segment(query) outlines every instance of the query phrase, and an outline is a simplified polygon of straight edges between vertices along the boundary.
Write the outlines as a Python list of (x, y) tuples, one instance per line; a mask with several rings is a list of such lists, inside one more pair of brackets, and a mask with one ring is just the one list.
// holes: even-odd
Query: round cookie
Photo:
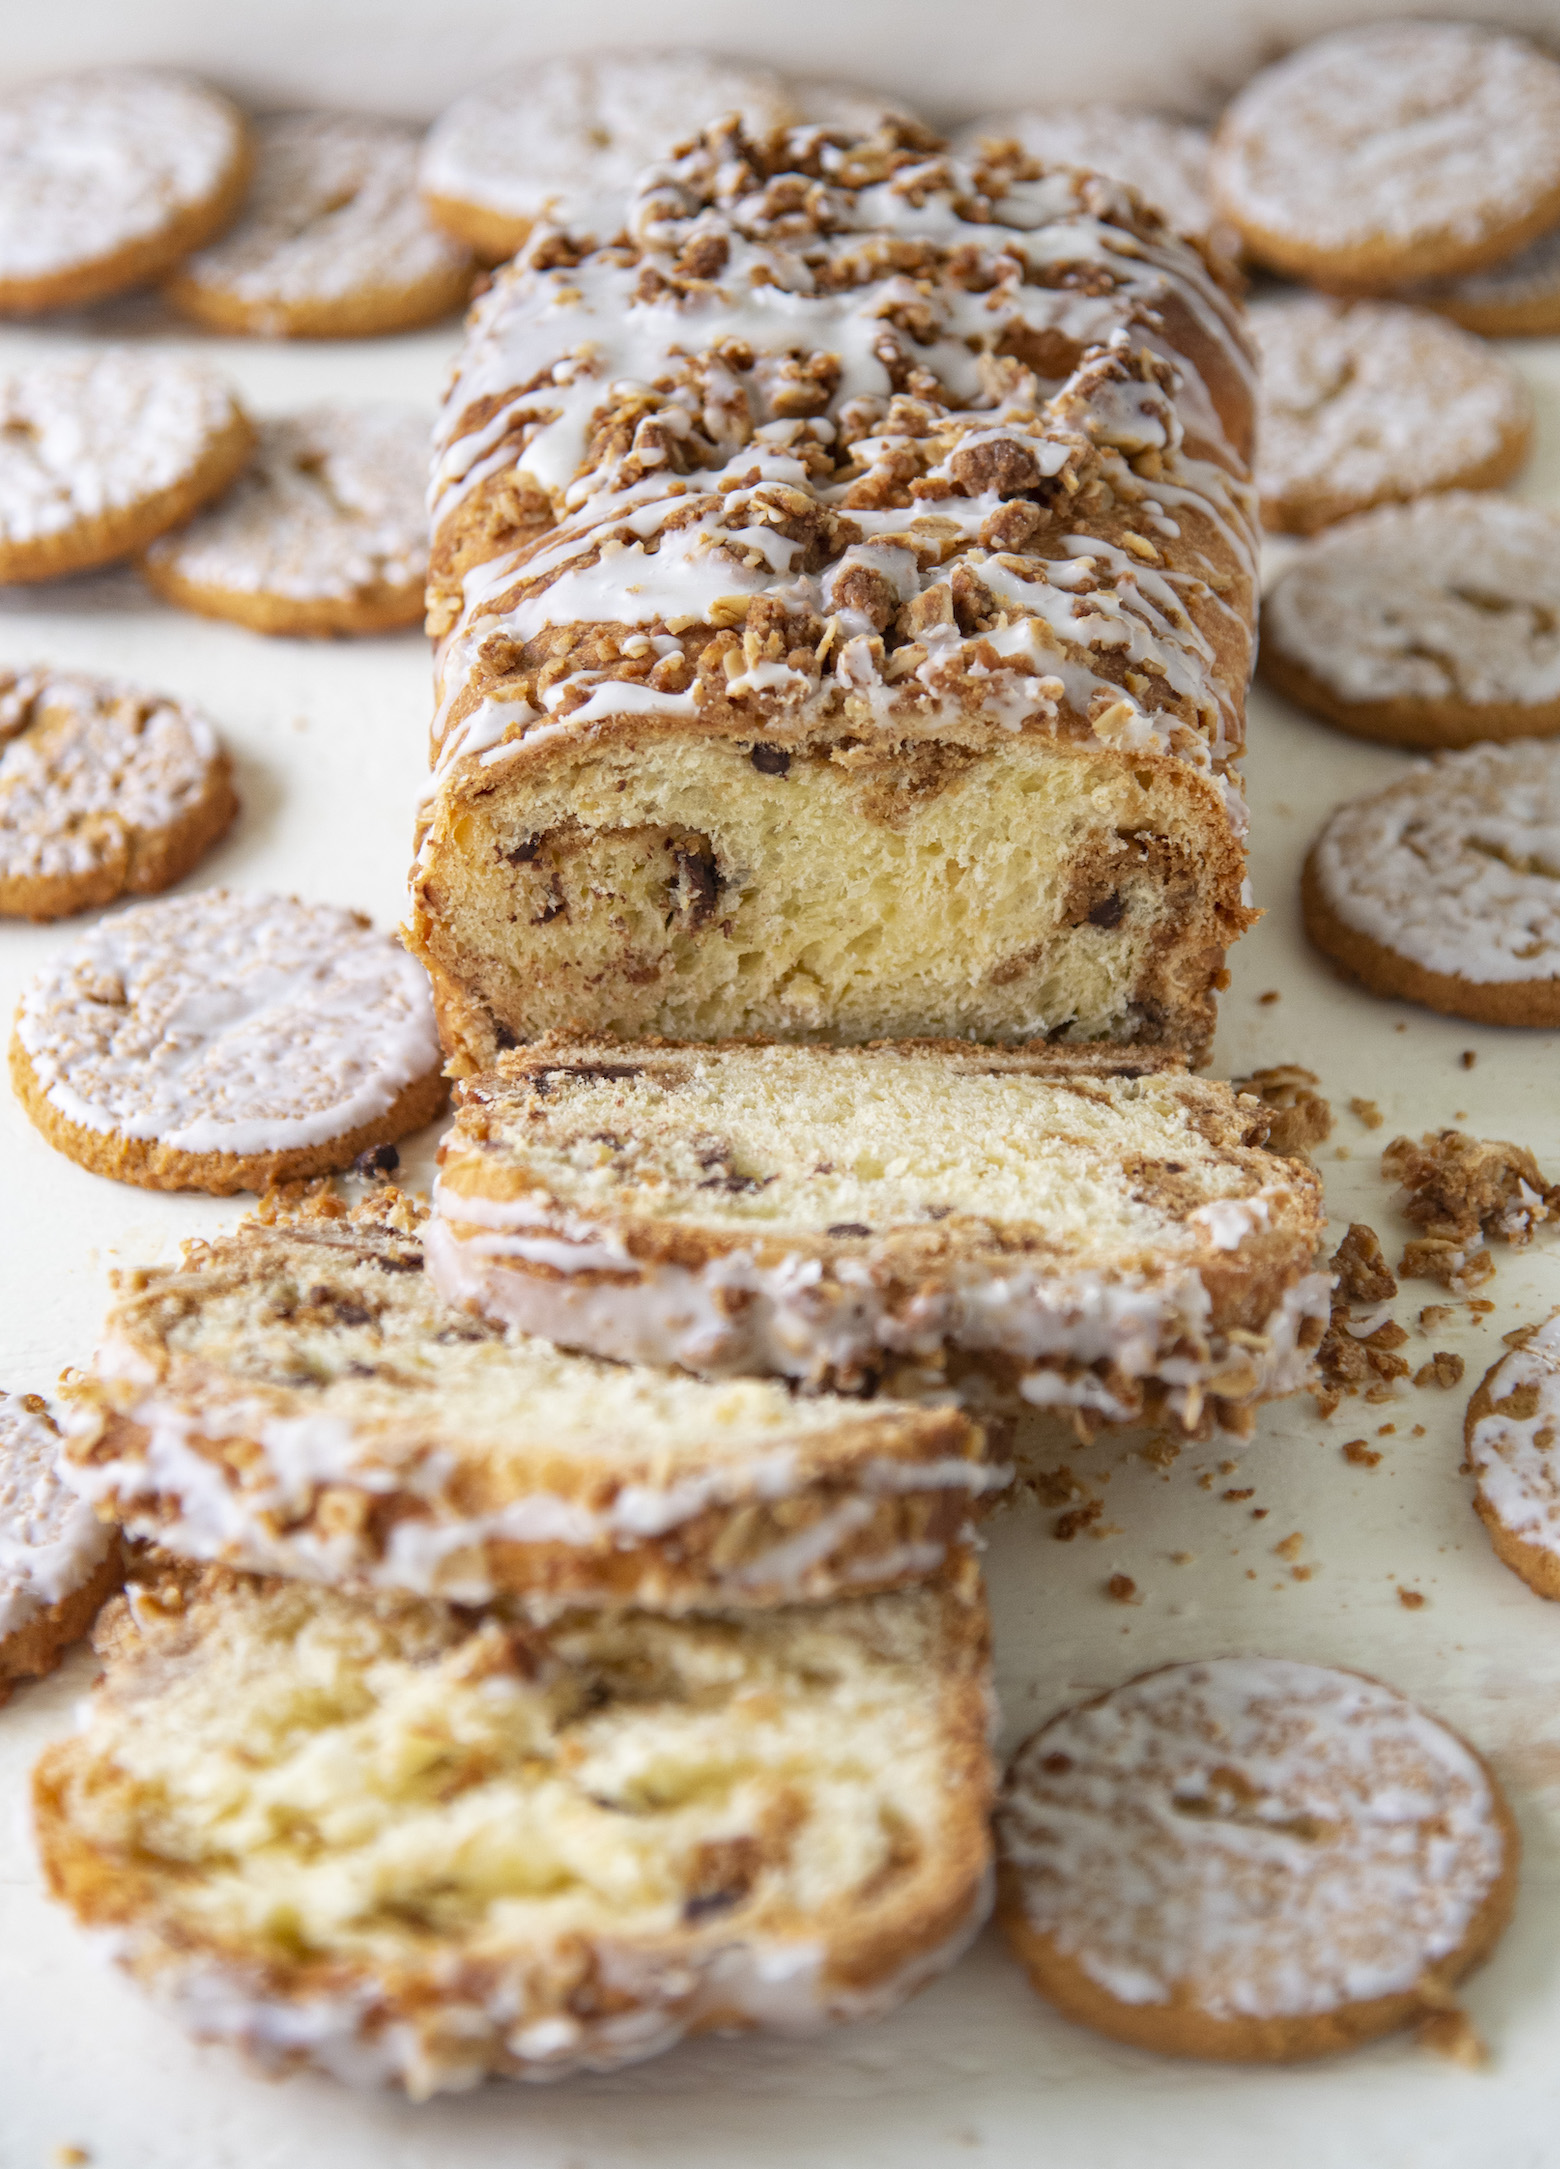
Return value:
[(187, 76), (157, 70), (103, 69), (54, 78), (0, 97), (0, 313), (28, 314), (89, 303), (158, 277), (223, 230), (236, 212), (249, 179), (251, 160), (245, 121), (231, 102)]
[(223, 381), (203, 365), (156, 352), (109, 347), (0, 375), (0, 583), (37, 581), (92, 568), (130, 554), (187, 518), (228, 485), (250, 456), (255, 437), (247, 416)]
[(392, 1142), (433, 1118), (446, 1096), (426, 977), (399, 945), (352, 911), (287, 898), (212, 890), (142, 905), (103, 919), (28, 984), (18, 1008), (10, 1053), (12, 1084), (31, 1119), (51, 1144), (86, 1168), (146, 1187), (228, 1194), (339, 1169), (371, 1146)]
[(100, 1607), (119, 1585), (122, 1570), (118, 1533), (61, 1479), (59, 1463), (59, 1435), (41, 1397), (0, 1392), (0, 1705), (8, 1699), (17, 1680), (44, 1675), (55, 1668), (63, 1651), (90, 1628)]
[(1560, 221), (1560, 65), (1520, 38), (1469, 24), (1413, 21), (1362, 25), (1315, 40), (1255, 77), (1228, 107), (1215, 137), (1210, 172), (1214, 198), (1256, 259), (1281, 272), (1337, 291), (1376, 292), (1428, 278), (1458, 275), (1501, 261)]
[(631, 186), (643, 167), (713, 120), (735, 109), (757, 133), (798, 119), (796, 102), (786, 85), (769, 71), (692, 52), (631, 51), (559, 57), (498, 79), (456, 101), (429, 130), (422, 153), (419, 185), (431, 216), (490, 263), (512, 256), (544, 214), (605, 238), (621, 226)]
[(324, 405), (261, 423), (257, 456), (227, 494), (186, 527), (158, 539), (140, 561), (147, 582), (171, 603), (209, 616), (230, 619), (266, 634), (312, 635), (373, 633), (418, 622), (422, 617), (428, 558), (426, 495), (429, 425), (427, 416), (412, 408), (371, 409)]
[(1560, 335), (1560, 227), (1555, 227), (1516, 255), (1484, 271), (1460, 279), (1435, 282), (1413, 289), (1405, 298), (1443, 314), (1469, 330), (1488, 338)]
[(1216, 215), (1206, 190), (1210, 141), (1207, 130), (1143, 109), (1106, 102), (990, 114), (956, 132), (955, 147), (970, 156), (985, 142), (1015, 140), (1027, 154), (1043, 163), (1085, 168), (1129, 184), (1179, 232), (1211, 242), (1226, 257), (1239, 254), (1239, 238)]
[(1560, 1311), (1554, 1312), (1492, 1366), (1470, 1400), (1464, 1430), (1467, 1466), (1476, 1479), (1474, 1504), (1499, 1558), (1543, 1598), (1560, 1599), (1560, 1366)]
[(1314, 944), (1372, 991), (1486, 1024), (1560, 1027), (1560, 740), (1519, 740), (1446, 753), (1414, 766), (1385, 790), (1353, 800), (1336, 810), (1311, 848), (1301, 877), (1304, 924)]
[(1436, 749), (1560, 732), (1560, 516), (1497, 494), (1444, 493), (1404, 506), (1382, 506), (1306, 542), (1263, 601), (1259, 669), (1275, 689), (1358, 737)]
[(47, 920), (102, 905), (125, 893), (153, 895), (181, 879), (229, 826), (238, 808), (229, 761), (207, 719), (171, 699), (101, 679), (37, 669), (21, 672), (0, 671), (0, 915)]
[(1491, 490), (1514, 477), (1529, 456), (1533, 405), (1522, 379), (1494, 350), (1436, 315), (1391, 303), (1343, 303), (1315, 295), (1258, 302), (1248, 313), (1262, 368), (1263, 411), (1259, 428), (1258, 481), (1263, 522), (1271, 530), (1307, 534), (1375, 505), (1454, 488)]
[(253, 188), (238, 223), (217, 244), (189, 257), (164, 285), (165, 295), (182, 313), (219, 332), (307, 338), (376, 336), (430, 324), (464, 306), (475, 270), (472, 255), (429, 220), (416, 193), (418, 133), (405, 124), (358, 114), (311, 113), (277, 116), (257, 124), (257, 168)]
[(1271, 1658), (1230, 1657), (1154, 1670), (1051, 1719), (1013, 1757), (998, 1812), (999, 1920), (1037, 1990), (1073, 2019), (1131, 2045), (1219, 2061), (1296, 2061), (1342, 2050), (1445, 2009), (1451, 1985), (1492, 1950), (1512, 1911), (1519, 1848), (1516, 1828), (1491, 1772), (1462, 1740), (1395, 1691), (1361, 1674)]

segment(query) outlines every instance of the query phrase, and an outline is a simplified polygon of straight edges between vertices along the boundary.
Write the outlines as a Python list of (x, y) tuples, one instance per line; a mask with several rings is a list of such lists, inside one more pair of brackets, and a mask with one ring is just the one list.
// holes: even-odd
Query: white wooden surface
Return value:
[[(46, 2169), (58, 2146), (85, 2146), (102, 2169), (746, 2169), (1030, 2169), (1226, 2169), (1538, 2169), (1559, 2160), (1560, 2071), (1560, 1619), (1492, 1559), (1459, 1472), (1461, 1407), (1507, 1328), (1560, 1304), (1560, 1243), (1500, 1256), (1495, 1316), (1421, 1336), (1411, 1322), (1439, 1290), (1411, 1284), (1398, 1303), (1416, 1362), (1443, 1345), (1467, 1356), (1465, 1388), (1346, 1404), (1324, 1425), (1306, 1400), (1270, 1412), (1233, 1473), (1225, 1449), (1193, 1449), (1163, 1472), (1108, 1444), (1064, 1455), (1107, 1499), (1102, 1537), (1053, 1542), (1048, 1511), (1025, 1506), (995, 1524), (989, 1559), (1007, 1740), (1077, 1694), (1165, 1659), (1256, 1648), (1365, 1667), (1421, 1697), (1488, 1752), (1513, 1793), (1528, 1844), (1517, 1924), (1468, 1997), (1494, 2061), (1478, 2075), (1435, 2061), (1405, 2041), (1295, 2072), (1223, 2071), (1166, 2063), (1093, 2040), (1042, 2008), (993, 1939), (896, 2019), (816, 2044), (704, 2042), (627, 2075), (532, 2090), (501, 2088), (415, 2110), (310, 2080), (260, 2083), (222, 2052), (192, 2047), (101, 1964), (39, 1891), (24, 1832), (27, 1771), (41, 1744), (67, 1726), (91, 1670), (83, 1655), (0, 1712), (0, 2169)], [(416, 635), (347, 644), (276, 643), (166, 610), (122, 572), (0, 596), (0, 664), (42, 659), (120, 674), (204, 703), (236, 753), (245, 810), (232, 836), (191, 879), (273, 885), (397, 915), (429, 702), (426, 651)], [(1295, 881), (1305, 844), (1335, 801), (1396, 773), (1405, 756), (1348, 741), (1258, 693), (1251, 720), (1256, 893), (1269, 914), (1237, 952), (1214, 1065), (1219, 1075), (1292, 1058), (1320, 1071), (1339, 1118), (1322, 1160), (1332, 1210), (1400, 1236), (1375, 1160), (1396, 1131), (1450, 1122), (1529, 1143), (1560, 1172), (1555, 1035), (1486, 1031), (1376, 1001), (1335, 981), (1299, 936)], [(299, 5), (220, 11), (177, 0), (133, 11), (83, 0), (67, 10), (7, 11), (5, 74), (98, 56), (185, 58), (259, 94), (335, 96), (422, 112), (501, 49), (511, 55), (613, 27), (608, 9)], [(1028, 82), (1118, 87), (1114, 60), (1169, 92), (1242, 67), (1278, 8), (1169, 10), (1138, 0), (1067, 16), (1051, 7), (989, 9), (975, 41), (917, 3), (880, 57), (882, 15), (805, 0), (784, 17), (685, 4), (654, 28), (781, 57), (799, 19), (812, 63), (854, 67), (939, 106), (990, 103)], [(238, 1204), (153, 1196), (94, 1179), (48, 1151), (0, 1087), (0, 1385), (42, 1389), (91, 1347), (111, 1261), (172, 1254), (183, 1235), (231, 1221)], [(0, 331), (0, 366), (88, 335), (162, 339), (213, 354), (261, 412), (322, 396), (434, 399), (454, 336), (448, 329), (375, 345), (292, 347), (192, 338), (140, 301), (79, 321)], [(1522, 493), (1560, 507), (1560, 341), (1511, 348), (1542, 402), (1541, 446)], [(70, 929), (0, 925), (0, 1016)], [(1374, 1471), (1344, 1463), (1340, 1442), (1364, 1434), (1385, 1453)], [(1311, 1578), (1297, 1581), (1272, 1547), (1298, 1529)], [(1346, 1109), (1353, 1094), (1377, 1100), (1388, 1125), (1372, 1136)], [(1112, 1605), (1102, 1585), (1116, 1571), (1136, 1580), (1141, 1604)], [(431, 1136), (406, 1156), (414, 1175), (428, 1166)]]

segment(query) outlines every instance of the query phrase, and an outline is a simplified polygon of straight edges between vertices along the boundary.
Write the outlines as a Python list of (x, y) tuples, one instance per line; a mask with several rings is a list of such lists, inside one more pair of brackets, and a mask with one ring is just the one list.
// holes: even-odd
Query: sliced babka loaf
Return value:
[(1325, 1218), (1319, 1181), (1307, 1164), (1263, 1150), (1269, 1115), (1258, 1101), (1188, 1075), (1180, 1058), (1147, 1050), (977, 1047), (954, 1041), (856, 1047), (569, 1040), (559, 1036), (516, 1051), (460, 1090), (457, 1118), (444, 1143), (427, 1254), (441, 1291), (475, 1313), (599, 1354), (722, 1375), (766, 1372), (859, 1392), (888, 1380), (921, 1392), (952, 1385), (975, 1406), (1047, 1405), (1121, 1421), (1164, 1410), (1191, 1429), (1208, 1409), (1238, 1429), (1255, 1403), (1305, 1384), (1328, 1314), (1329, 1277), (1318, 1265)]
[(807, 2033), (890, 2010), (959, 1955), (984, 1918), (989, 1897), (990, 1695), (985, 1608), (974, 1567), (923, 1590), (766, 1614), (679, 1621), (638, 1613), (572, 1617), (547, 1629), (387, 1594), (368, 1598), (220, 1570), (130, 1590), (99, 1628), (104, 1670), (80, 1733), (47, 1749), (34, 1779), (37, 1831), (47, 1885), (194, 2033), (237, 2043), (272, 2068), (309, 2064), (358, 2083), (397, 2083), (419, 2098), (496, 2075), (535, 2079), (634, 2062), (712, 2028)]
[(707, 1038), (750, 1032), (851, 1042), (943, 1030), (995, 1042), (1043, 1036), (1207, 1047), (1227, 945), (1245, 927), (1243, 811), (1236, 780), (1254, 616), (1253, 377), (1239, 311), (1206, 260), (1119, 183), (1035, 164), (1011, 144), (959, 159), (909, 123), (862, 137), (812, 128), (752, 140), (731, 123), (649, 173), (610, 246), (542, 229), (475, 308), (436, 442), (432, 627), (442, 639), (431, 789), (421, 816), (409, 938), (431, 971), (451, 1062), (466, 1073), (551, 1027)]
[(348, 1213), (336, 1199), (186, 1246), (183, 1263), (123, 1275), (92, 1373), (75, 1381), (68, 1453), (73, 1483), (133, 1530), (184, 1556), (352, 1586), (381, 1586), (475, 1603), (512, 1591), (539, 1616), (571, 1603), (640, 1604), (667, 1610), (810, 1600), (924, 1578), (967, 1541), (973, 1504), (1005, 1478), (983, 1461), (981, 1432), (955, 1409), (799, 1395), (774, 1380), (706, 1381), (574, 1355), (447, 1307), (425, 1273), (417, 1207), (385, 1191)]

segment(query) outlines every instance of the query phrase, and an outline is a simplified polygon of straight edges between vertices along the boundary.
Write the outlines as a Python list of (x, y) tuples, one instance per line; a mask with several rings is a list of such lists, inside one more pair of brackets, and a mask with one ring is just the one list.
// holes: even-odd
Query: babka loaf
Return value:
[(183, 1556), (356, 1587), (379, 1586), (477, 1603), (512, 1592), (538, 1617), (570, 1604), (639, 1604), (666, 1610), (815, 1600), (925, 1578), (967, 1544), (974, 1504), (1007, 1476), (983, 1461), (981, 1432), (956, 1409), (796, 1395), (771, 1379), (712, 1384), (675, 1372), (629, 1369), (503, 1331), (443, 1305), (424, 1272), (417, 1210), (389, 1191), (349, 1212), (251, 1220), (232, 1233), (189, 1245), (181, 1265), (132, 1272), (121, 1281), (93, 1374), (74, 1381), (67, 1453), (75, 1487), (138, 1533)]
[(1010, 144), (964, 161), (908, 122), (862, 137), (808, 128), (753, 141), (730, 122), (647, 175), (612, 246), (542, 228), (475, 307), (436, 438), (431, 626), (440, 640), (432, 783), (421, 814), (408, 939), (431, 971), (451, 1065), (465, 1075), (548, 1029), (863, 1040), (943, 1031), (988, 1041), (1119, 1041), (1206, 1050), (1227, 945), (1247, 924), (1238, 759), (1253, 627), (1252, 369), (1239, 311), (1208, 262), (1117, 182), (1039, 166)]
[(443, 1145), (427, 1259), (444, 1294), (478, 1313), (598, 1354), (721, 1375), (765, 1371), (847, 1390), (955, 1390), (983, 1413), (1040, 1405), (1114, 1423), (1162, 1413), (1192, 1430), (1208, 1416), (1244, 1431), (1256, 1403), (1306, 1384), (1328, 1316), (1330, 1279), (1318, 1257), (1326, 1222), (1319, 1181), (1307, 1164), (1261, 1149), (1270, 1116), (1258, 1101), (1188, 1075), (1179, 1056), (1147, 1050), (982, 1048), (936, 1041), (850, 1049), (818, 1046), (547, 1041), (507, 1054), (494, 1070), (460, 1087), (457, 1118)]
[(354, 2082), (398, 2084), (419, 2098), (498, 2075), (535, 2080), (640, 2061), (694, 2032), (756, 2028), (800, 2035), (890, 2010), (960, 1955), (989, 1909), (990, 1703), (986, 1610), (973, 1566), (950, 1583), (837, 1605), (691, 1622), (633, 1613), (572, 1618), (546, 1630), (389, 1595), (366, 1598), (223, 1571), (133, 1589), (98, 1630), (105, 1670), (80, 1733), (47, 1749), (33, 1780), (37, 1833), (47, 1886), (198, 2036), (232, 2041), (273, 2069), (309, 2064)]

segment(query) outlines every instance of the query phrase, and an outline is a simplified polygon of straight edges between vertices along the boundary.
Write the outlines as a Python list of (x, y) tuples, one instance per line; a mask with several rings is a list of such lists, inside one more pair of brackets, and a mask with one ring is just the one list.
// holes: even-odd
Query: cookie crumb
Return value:
[(1260, 1520), (1268, 1517), (1270, 1510), (1257, 1508), (1251, 1509), (1251, 1518)]
[(1189, 1551), (1176, 1551), (1168, 1555), (1171, 1562), (1178, 1565), (1189, 1565), (1195, 1563), (1197, 1554)]
[(1427, 1601), (1425, 1597), (1420, 1591), (1400, 1585), (1397, 1588), (1398, 1601), (1404, 1609), (1415, 1610), (1423, 1608)]
[(1277, 1003), (1281, 1000), (1281, 991), (1276, 989), (1270, 989), (1260, 994), (1257, 999), (1260, 1006), (1270, 1006)]
[(1297, 1559), (1304, 1543), (1303, 1532), (1295, 1531), (1273, 1546), (1274, 1553), (1288, 1562)]
[(1445, 1351), (1436, 1351), (1431, 1360), (1415, 1373), (1413, 1382), (1416, 1387), (1433, 1386), (1447, 1390), (1461, 1381), (1464, 1375), (1465, 1363), (1461, 1355)]
[(1301, 1155), (1330, 1136), (1333, 1120), (1331, 1105), (1315, 1088), (1320, 1081), (1314, 1072), (1295, 1064), (1281, 1064), (1260, 1069), (1232, 1081), (1233, 1090), (1258, 1097), (1269, 1112), (1268, 1148), (1282, 1155)]
[(1422, 1330), (1428, 1332), (1436, 1329), (1454, 1316), (1453, 1306), (1438, 1304), (1431, 1304), (1421, 1309), (1418, 1318), (1418, 1323)]
[(1463, 1293), (1495, 1276), (1494, 1262), (1481, 1237), (1475, 1237), (1468, 1246), (1441, 1238), (1411, 1239), (1405, 1246), (1398, 1270), (1404, 1277), (1430, 1279), (1457, 1293)]
[(1357, 1438), (1344, 1443), (1341, 1449), (1344, 1458), (1353, 1465), (1373, 1468), (1379, 1465), (1383, 1457), (1382, 1453), (1369, 1447), (1365, 1439)]
[(84, 2165), (89, 2164), (92, 2158), (88, 2148), (73, 2144), (60, 2144), (53, 2149), (53, 2160), (58, 2169), (84, 2169)]
[(1426, 1427), (1422, 1424), (1415, 1424), (1410, 1434), (1413, 1437), (1422, 1437), (1426, 1435)]
[(1356, 1096), (1349, 1099), (1350, 1110), (1366, 1129), (1373, 1130), (1383, 1126), (1385, 1118), (1374, 1100)]
[(1458, 2009), (1430, 2012), (1418, 2025), (1416, 2036), (1421, 2045), (1438, 2055), (1471, 2070), (1482, 2069), (1489, 2061), (1488, 2050), (1464, 2012)]
[(1221, 1495), (1222, 1500), (1242, 1502), (1248, 1500), (1254, 1496), (1254, 1487), (1239, 1489), (1233, 1488), (1225, 1490)]
[(1052, 1537), (1061, 1542), (1071, 1541), (1101, 1518), (1104, 1510), (1102, 1500), (1092, 1499), (1082, 1506), (1071, 1509), (1059, 1515), (1052, 1528)]
[(1494, 1313), (1496, 1306), (1492, 1301), (1482, 1298), (1469, 1299), (1466, 1308), (1475, 1318), (1481, 1319)]
[(1453, 1129), (1424, 1133), (1418, 1142), (1399, 1136), (1384, 1150), (1381, 1163), (1382, 1176), (1403, 1186), (1402, 1210), (1429, 1238), (1469, 1248), (1483, 1235), (1521, 1247), (1530, 1240), (1535, 1227), (1560, 1211), (1560, 1184), (1548, 1184), (1530, 1150), (1506, 1141), (1475, 1139)]
[(1398, 1293), (1398, 1284), (1386, 1262), (1379, 1237), (1368, 1224), (1352, 1222), (1329, 1262), (1339, 1276), (1339, 1293), (1351, 1300), (1373, 1303), (1389, 1299)]
[(1396, 1425), (1390, 1422), (1378, 1426), (1377, 1437), (1396, 1434)]
[(1465, 1071), (1475, 1068), (1478, 1058), (1476, 1050), (1468, 1049), (1462, 1051), (1459, 1058), (1460, 1065)]
[(1104, 1585), (1105, 1594), (1112, 1601), (1123, 1604), (1136, 1604), (1142, 1601), (1135, 1581), (1125, 1574), (1117, 1573), (1111, 1576)]

